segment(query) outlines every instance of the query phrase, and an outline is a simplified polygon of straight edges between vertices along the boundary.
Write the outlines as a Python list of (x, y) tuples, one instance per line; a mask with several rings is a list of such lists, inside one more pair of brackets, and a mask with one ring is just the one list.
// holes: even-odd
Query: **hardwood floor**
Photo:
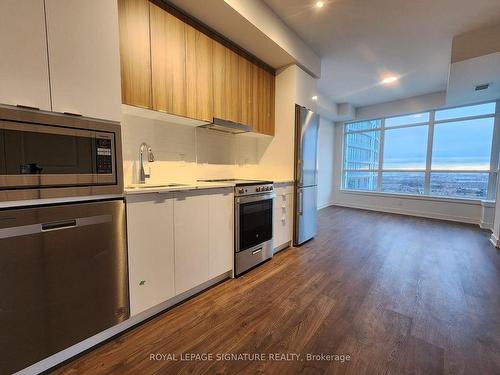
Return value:
[[(488, 242), (489, 232), (480, 230), (477, 226), (336, 207), (320, 210), (318, 237), (299, 248), (291, 248), (277, 255), (270, 261), (240, 278), (223, 283), (81, 357), (55, 372), (142, 374), (212, 373), (245, 374), (263, 373), (342, 374), (500, 374), (500, 253)], [(180, 361), (182, 353), (248, 353), (296, 353), (301, 355), (298, 361)], [(350, 355), (350, 361), (307, 360), (306, 353)], [(150, 360), (150, 354), (176, 353), (178, 361)]]

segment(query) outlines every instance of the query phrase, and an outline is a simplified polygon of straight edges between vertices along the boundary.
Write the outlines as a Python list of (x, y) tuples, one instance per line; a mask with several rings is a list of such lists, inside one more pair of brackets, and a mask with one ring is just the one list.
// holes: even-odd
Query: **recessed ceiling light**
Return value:
[(316, 101), (318, 98), (319, 97), (315, 95), (314, 97), (313, 95), (311, 99)]
[(395, 82), (399, 80), (399, 77), (395, 76), (389, 76), (385, 78), (380, 82), (383, 84), (390, 84)]
[(317, 1), (315, 5), (316, 5), (317, 8), (322, 8), (324, 6), (324, 2), (322, 1)]

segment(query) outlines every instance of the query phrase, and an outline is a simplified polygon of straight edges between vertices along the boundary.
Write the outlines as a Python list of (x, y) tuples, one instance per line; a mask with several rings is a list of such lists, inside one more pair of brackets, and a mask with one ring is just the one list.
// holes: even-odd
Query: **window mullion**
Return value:
[(500, 99), (496, 103), (496, 113), (494, 122), (494, 126), (492, 143), (490, 159), (490, 172), (489, 176), (488, 185), (487, 199), (492, 200), (496, 199), (496, 193), (498, 181), (498, 173), (500, 146), (500, 115), (499, 111), (500, 107)]
[(382, 188), (382, 181), (383, 159), (384, 142), (385, 136), (385, 119), (384, 117), (381, 121), (380, 139), (379, 146), (379, 160), (377, 174), (378, 172), (377, 179), (377, 191), (382, 191), (381, 186)]
[(429, 119), (428, 138), (427, 142), (426, 163), (426, 167), (424, 179), (424, 195), (430, 195), (430, 173), (432, 165), (432, 156), (433, 142), (434, 130), (435, 110), (431, 110)]

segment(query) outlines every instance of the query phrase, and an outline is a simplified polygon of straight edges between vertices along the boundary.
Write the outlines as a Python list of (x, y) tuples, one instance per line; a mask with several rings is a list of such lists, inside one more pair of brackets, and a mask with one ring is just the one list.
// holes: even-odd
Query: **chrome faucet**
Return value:
[(148, 162), (154, 162), (154, 155), (151, 148), (147, 143), (143, 142), (140, 146), (140, 170), (139, 183), (145, 183), (146, 179), (146, 178), (150, 178), (150, 173), (151, 175), (150, 168), (148, 174), (145, 173), (144, 166), (144, 154), (147, 150), (148, 160)]

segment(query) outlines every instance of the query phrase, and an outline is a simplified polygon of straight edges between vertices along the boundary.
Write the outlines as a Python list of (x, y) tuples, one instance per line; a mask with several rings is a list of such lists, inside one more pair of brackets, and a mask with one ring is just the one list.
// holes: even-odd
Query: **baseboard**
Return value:
[(332, 204), (337, 206), (367, 210), (372, 211), (392, 213), (397, 214), (409, 216), (421, 217), (441, 220), (457, 222), (480, 225), (480, 220), (476, 220), (468, 217), (455, 216), (443, 214), (438, 214), (418, 211), (408, 210), (389, 208), (382, 206), (373, 206), (352, 204), (348, 204), (336, 202)]
[(289, 241), (285, 243), (275, 248), (274, 247), (273, 254), (275, 254), (289, 247), (290, 247), (291, 243), (291, 241)]
[(328, 202), (317, 207), (318, 210), (320, 210), (327, 207), (334, 205), (336, 204), (332, 201), (331, 201), (329, 202)]
[(489, 240), (491, 244), (497, 248), (500, 248), (500, 240), (496, 237), (494, 233), (492, 233)]
[(492, 231), (493, 229), (493, 223), (481, 221), (479, 224), (479, 227), (482, 229), (488, 230)]
[(78, 343), (66, 349), (40, 361), (16, 373), (16, 375), (20, 374), (25, 375), (38, 374), (44, 372), (83, 353), (92, 349), (96, 346), (105, 342), (127, 331), (174, 306), (219, 283), (231, 276), (231, 270), (187, 291), (136, 315), (132, 316), (125, 321)]

